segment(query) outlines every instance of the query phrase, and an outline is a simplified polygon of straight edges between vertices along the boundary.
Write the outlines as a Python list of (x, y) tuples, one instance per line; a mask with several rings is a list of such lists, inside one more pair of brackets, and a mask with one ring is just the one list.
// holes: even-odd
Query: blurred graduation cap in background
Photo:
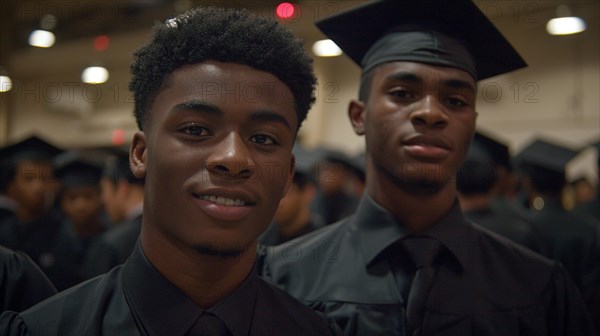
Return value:
[(398, 61), (416, 62), (458, 68), (470, 73), (477, 81), (515, 70), (527, 66), (522, 58), (492, 23), (477, 7), (471, 0), (439, 1), (390, 0), (388, 1), (374, 1), (316, 22), (317, 27), (337, 44), (349, 57), (361, 67), (364, 73), (384, 63)]
[(536, 139), (528, 145), (516, 155), (515, 160), (521, 169), (528, 175), (534, 186), (540, 191), (560, 191), (566, 182), (566, 177), (565, 173), (567, 164), (578, 155), (579, 150), (572, 149), (546, 139)]
[(486, 194), (492, 190), (499, 177), (499, 168), (505, 168), (512, 172), (512, 165), (511, 158), (508, 146), (478, 130), (475, 134), (464, 162), (457, 176), (457, 187), (460, 192), (465, 195), (474, 194)]
[(486, 132), (476, 131), (473, 141), (469, 150), (470, 155), (478, 156), (481, 158), (485, 158), (498, 166), (511, 170), (513, 166), (509, 148), (508, 146), (497, 139), (485, 133)]
[(23, 161), (52, 161), (55, 156), (63, 152), (63, 150), (51, 144), (45, 140), (35, 135), (10, 145), (3, 147), (0, 151), (0, 161), (13, 164)]
[(103, 164), (102, 157), (92, 155), (80, 150), (73, 150), (62, 153), (54, 159), (56, 170), (56, 175), (62, 183), (64, 187), (69, 188), (88, 186), (94, 186), (98, 185), (101, 177)]
[(28, 161), (37, 162), (46, 162), (51, 164), (54, 157), (62, 152), (63, 150), (51, 144), (40, 137), (33, 135), (22, 140), (6, 146), (0, 149), (0, 191), (3, 191), (8, 185), (13, 178), (15, 169), (20, 162)]

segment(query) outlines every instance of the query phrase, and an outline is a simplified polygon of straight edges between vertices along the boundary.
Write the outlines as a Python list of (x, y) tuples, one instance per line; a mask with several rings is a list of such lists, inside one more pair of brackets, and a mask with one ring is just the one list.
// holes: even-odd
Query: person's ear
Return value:
[(365, 135), (365, 125), (366, 113), (365, 106), (364, 102), (356, 100), (351, 100), (348, 107), (348, 115), (354, 131), (358, 135)]
[(147, 144), (144, 132), (138, 130), (134, 135), (130, 150), (129, 160), (131, 169), (134, 176), (140, 179), (144, 178), (146, 174), (147, 154)]

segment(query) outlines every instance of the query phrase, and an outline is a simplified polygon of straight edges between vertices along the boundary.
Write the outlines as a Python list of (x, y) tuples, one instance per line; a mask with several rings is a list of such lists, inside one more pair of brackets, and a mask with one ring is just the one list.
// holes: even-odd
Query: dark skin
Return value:
[[(293, 176), (294, 159), (291, 152), (298, 124), (292, 95), (288, 87), (272, 75), (244, 65), (209, 61), (185, 66), (174, 71), (156, 97), (150, 112), (151, 117), (144, 130), (135, 134), (130, 155), (132, 170), (138, 178), (146, 178), (141, 242), (145, 255), (158, 271), (202, 307), (210, 307), (235, 290), (248, 275), (254, 265), (257, 238), (266, 229)], [(207, 82), (212, 85), (211, 90), (206, 89)], [(224, 92), (217, 88), (228, 88)]]
[(366, 136), (367, 152), (367, 190), (370, 196), (413, 232), (422, 232), (431, 227), (450, 210), (456, 198), (457, 192), (455, 182), (457, 169), (462, 165), (475, 129), (476, 112), (475, 107), (475, 80), (467, 72), (458, 69), (411, 62), (391, 62), (374, 69), (369, 96), (367, 102), (351, 101), (348, 113), (355, 133)]

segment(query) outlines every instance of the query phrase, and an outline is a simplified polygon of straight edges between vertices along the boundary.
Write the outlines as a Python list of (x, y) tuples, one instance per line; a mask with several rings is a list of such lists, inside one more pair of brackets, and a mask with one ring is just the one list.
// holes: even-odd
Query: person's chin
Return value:
[(239, 257), (246, 251), (248, 247), (240, 244), (226, 243), (217, 244), (213, 243), (198, 243), (194, 245), (194, 249), (200, 254), (213, 257), (232, 258)]

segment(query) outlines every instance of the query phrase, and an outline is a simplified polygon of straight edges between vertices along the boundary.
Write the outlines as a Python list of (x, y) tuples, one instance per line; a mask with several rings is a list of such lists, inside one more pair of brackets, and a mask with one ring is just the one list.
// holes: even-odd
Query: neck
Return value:
[(209, 308), (234, 291), (246, 279), (253, 267), (256, 254), (255, 245), (243, 252), (240, 256), (230, 257), (211, 256), (199, 253), (194, 249), (166, 238), (159, 233), (146, 230), (146, 225), (142, 225), (141, 242), (145, 255), (153, 266), (168, 280), (181, 290), (199, 306), (204, 309)]
[(435, 225), (452, 207), (457, 196), (455, 184), (450, 180), (440, 189), (434, 192), (427, 190), (420, 192), (404, 189), (389, 181), (379, 181), (367, 178), (367, 190), (372, 199), (393, 215), (397, 222), (401, 222), (411, 232), (423, 232)]

